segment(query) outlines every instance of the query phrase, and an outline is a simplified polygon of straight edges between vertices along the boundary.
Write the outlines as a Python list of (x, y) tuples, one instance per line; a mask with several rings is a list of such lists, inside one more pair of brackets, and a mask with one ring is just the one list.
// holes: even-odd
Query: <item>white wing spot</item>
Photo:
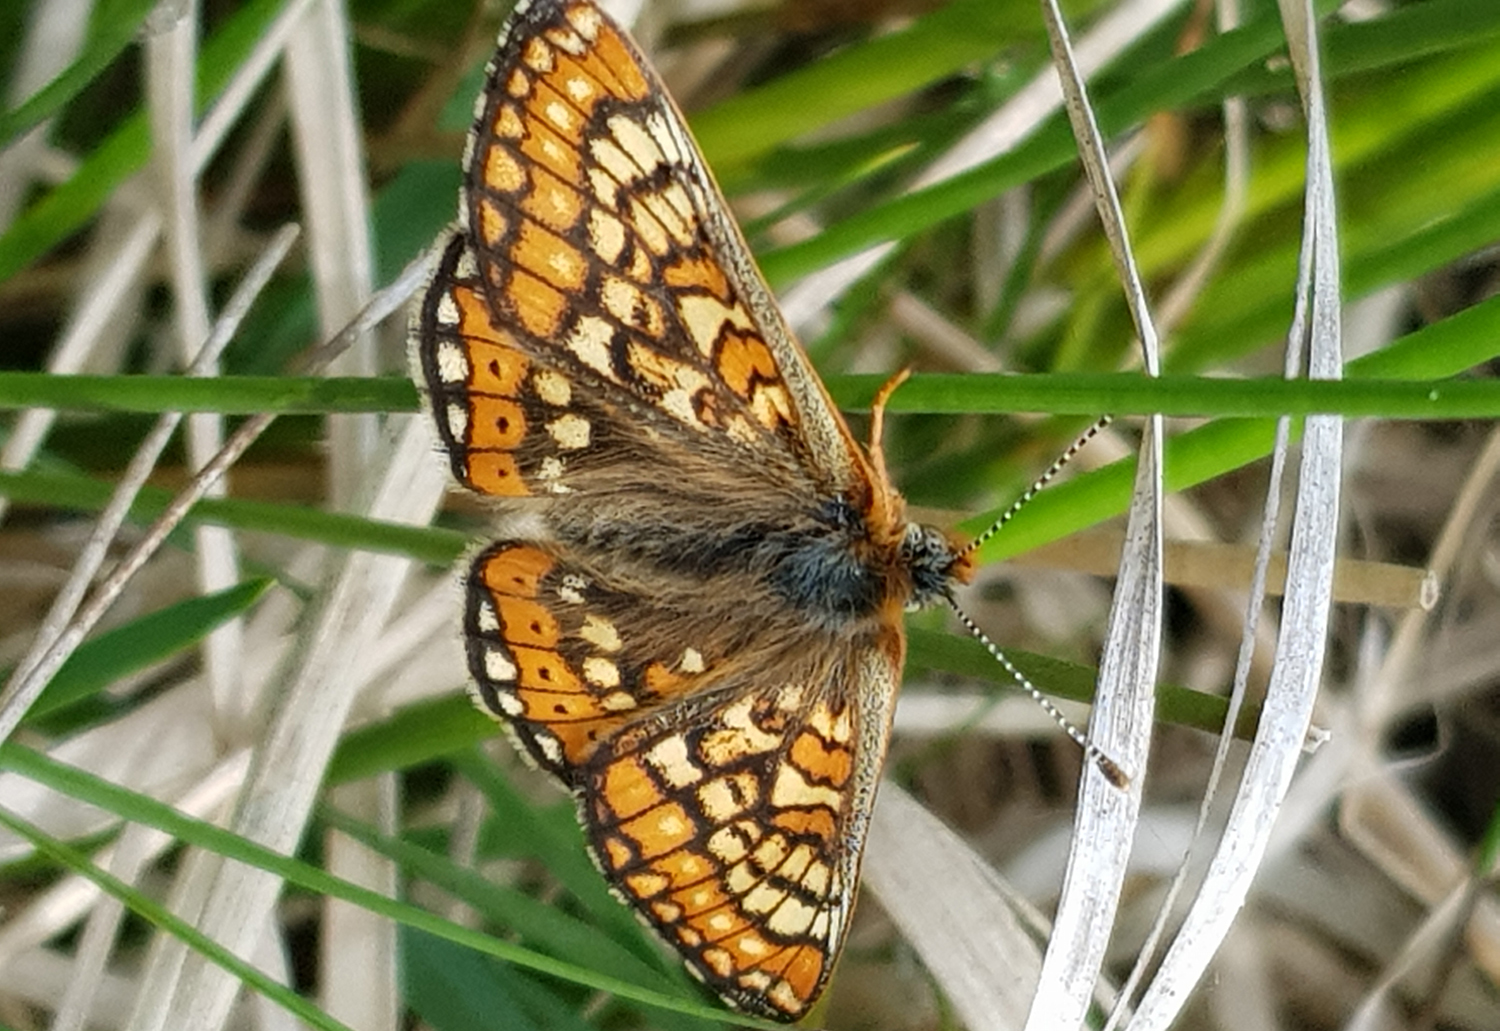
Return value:
[(571, 403), (571, 383), (562, 375), (552, 370), (543, 369), (536, 372), (531, 381), (534, 391), (543, 402), (556, 407), (562, 407)]
[(608, 659), (592, 655), (584, 660), (582, 668), (585, 679), (597, 686), (605, 688), (614, 688), (619, 686), (621, 678), (619, 670), (615, 663)]
[(484, 633), (495, 633), (499, 631), (500, 625), (493, 604), (486, 600), (480, 603), (477, 619), (478, 628)]
[(466, 408), (456, 403), (446, 406), (446, 418), (449, 431), (455, 440), (462, 441), (466, 438), (468, 423), (468, 412)]
[(476, 278), (478, 274), (476, 261), (473, 251), (466, 247), (460, 254), (458, 261), (455, 267), (455, 274), (459, 279), (469, 280)]
[(615, 115), (608, 120), (608, 126), (619, 145), (633, 161), (641, 175), (649, 175), (665, 162), (663, 152), (649, 133), (638, 123), (624, 115)]
[(614, 382), (619, 382), (612, 367), (609, 345), (614, 333), (610, 324), (597, 316), (587, 315), (579, 318), (565, 345), (585, 365)]
[(486, 675), (491, 681), (504, 682), (514, 681), (517, 675), (517, 668), (506, 653), (498, 647), (490, 647), (485, 650), (484, 664)]
[(443, 341), (438, 346), (436, 356), (437, 360), (436, 364), (439, 377), (444, 383), (467, 383), (470, 375), (470, 365), (462, 348), (453, 341)]
[(567, 413), (549, 423), (547, 427), (549, 433), (563, 450), (576, 450), (585, 448), (590, 444), (591, 426), (587, 419), (575, 414)]
[(586, 616), (583, 626), (579, 629), (579, 636), (602, 651), (609, 652), (618, 651), (622, 646), (621, 638), (614, 624), (605, 618), (590, 614)]
[(546, 116), (556, 127), (565, 132), (570, 133), (574, 130), (576, 122), (573, 112), (560, 102), (554, 101), (546, 105), (545, 112)]

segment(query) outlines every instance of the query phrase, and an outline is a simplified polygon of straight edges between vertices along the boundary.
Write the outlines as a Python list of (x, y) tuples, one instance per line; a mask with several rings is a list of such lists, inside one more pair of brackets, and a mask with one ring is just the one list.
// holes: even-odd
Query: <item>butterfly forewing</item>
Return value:
[(532, 3), (514, 14), (492, 66), (467, 155), (463, 212), (482, 280), (499, 323), (512, 333), (520, 347), (587, 381), (604, 395), (641, 403), (640, 411), (669, 418), (674, 427), (701, 434), (725, 434), (751, 451), (771, 448), (791, 452), (826, 489), (846, 489), (860, 473), (858, 452), (782, 322), (675, 107), (630, 41), (589, 3)]

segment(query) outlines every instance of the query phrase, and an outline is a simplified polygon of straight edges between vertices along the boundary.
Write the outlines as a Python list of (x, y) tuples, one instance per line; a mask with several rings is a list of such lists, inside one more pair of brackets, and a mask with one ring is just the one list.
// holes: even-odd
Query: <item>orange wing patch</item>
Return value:
[(631, 640), (660, 638), (652, 628), (678, 615), (656, 611), (640, 596), (613, 589), (592, 573), (541, 545), (502, 541), (483, 551), (473, 562), (467, 586), (466, 633), (469, 663), (481, 705), (509, 724), (532, 758), (570, 785), (577, 781), (576, 770), (590, 759), (601, 741), (695, 686), (701, 676), (711, 673), (712, 661), (690, 647), (671, 658), (641, 654)]
[(445, 253), (419, 317), (418, 330), (429, 343), (418, 353), (437, 425), (457, 480), (480, 493), (502, 498), (567, 494), (572, 471), (587, 458), (599, 464), (607, 460), (594, 426), (616, 416), (610, 407), (593, 396), (575, 392), (573, 376), (530, 355), (518, 342), (517, 331), (495, 324), (470, 249), (460, 236), (455, 236)]
[(594, 850), (612, 883), (687, 960), (691, 969), (714, 990), (748, 1011), (785, 1020), (802, 1016), (822, 989), (847, 916), (853, 877), (841, 832), (851, 803), (843, 788), (851, 773), (854, 732), (849, 709), (835, 711), (828, 701), (805, 702), (806, 690), (790, 687), (768, 693), (734, 696), (714, 710), (663, 730), (627, 730), (598, 751), (581, 786), (581, 806)]

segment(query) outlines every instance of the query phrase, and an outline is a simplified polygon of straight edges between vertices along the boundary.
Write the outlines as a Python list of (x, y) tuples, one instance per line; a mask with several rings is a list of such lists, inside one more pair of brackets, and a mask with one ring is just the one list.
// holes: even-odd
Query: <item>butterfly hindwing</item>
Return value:
[(742, 663), (722, 631), (723, 614), (688, 597), (645, 597), (546, 545), (519, 540), (497, 542), (479, 554), (471, 567), (466, 625), (470, 665), (482, 704), (506, 722), (530, 756), (574, 791), (591, 849), (617, 892), (678, 950), (702, 980), (745, 1010), (785, 1019), (801, 1015), (822, 987), (851, 913), (860, 851), (883, 752), (899, 663), (879, 639), (853, 643), (846, 653), (806, 652), (798, 662), (778, 662), (770, 671)]

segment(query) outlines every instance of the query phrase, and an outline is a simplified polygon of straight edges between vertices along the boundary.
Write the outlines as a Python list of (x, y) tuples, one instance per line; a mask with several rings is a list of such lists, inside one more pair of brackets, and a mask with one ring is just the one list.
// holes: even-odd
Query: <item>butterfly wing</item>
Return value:
[(698, 597), (636, 593), (550, 545), (508, 540), (485, 550), (473, 564), (467, 627), (470, 659), (482, 702), (504, 717), (527, 752), (574, 790), (592, 852), (618, 893), (679, 952), (701, 980), (741, 1009), (782, 1020), (800, 1017), (822, 990), (850, 917), (867, 822), (883, 757), (899, 668), (898, 644), (879, 635), (852, 639), (841, 649), (791, 647), (750, 658), (725, 624), (729, 605)]
[[(786, 327), (674, 105), (629, 39), (588, 2), (536, 2), (520, 5), (502, 33), (467, 146), (461, 237), (434, 281), (420, 324), (423, 373), (453, 450), (472, 453), (460, 477), (476, 488), (510, 497), (541, 480), (541, 470), (488, 428), (513, 397), (497, 388), (545, 369), (555, 391), (587, 392), (608, 408), (599, 418), (649, 423), (656, 435), (721, 449), (727, 459), (745, 467), (770, 461), (796, 469), (819, 494), (849, 493), (865, 481), (864, 458)], [(582, 455), (551, 455), (544, 489), (584, 491), (591, 488)], [(605, 425), (580, 415), (559, 432), (574, 443), (604, 435)]]

